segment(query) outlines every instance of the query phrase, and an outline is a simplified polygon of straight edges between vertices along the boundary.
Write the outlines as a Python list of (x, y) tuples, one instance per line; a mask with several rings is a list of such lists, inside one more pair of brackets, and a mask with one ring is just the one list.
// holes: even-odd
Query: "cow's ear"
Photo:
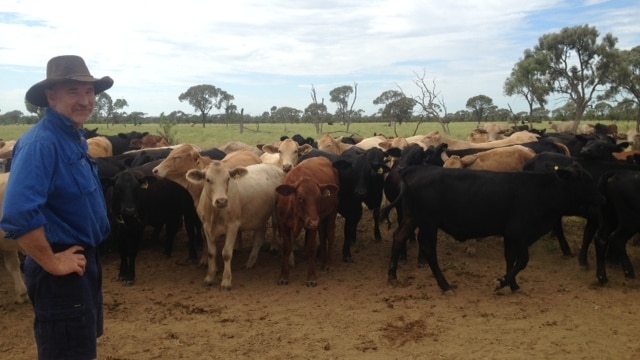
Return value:
[(312, 146), (308, 144), (304, 144), (298, 148), (298, 154), (301, 155), (305, 155), (311, 152), (313, 148)]
[(323, 197), (329, 197), (332, 195), (336, 194), (338, 190), (339, 189), (337, 185), (333, 184), (322, 184), (324, 185), (320, 185), (321, 192)]
[(464, 167), (467, 167), (473, 164), (478, 158), (478, 156), (474, 155), (469, 155), (461, 158), (460, 159), (460, 160)]
[(192, 183), (197, 184), (201, 183), (204, 181), (206, 174), (204, 171), (196, 169), (192, 169), (187, 172), (185, 176), (188, 181)]
[(622, 152), (631, 145), (630, 143), (625, 141), (625, 142), (618, 143), (616, 146), (616, 152)]
[(265, 152), (268, 153), (273, 154), (278, 153), (278, 148), (271, 144), (264, 144), (260, 149)]
[(296, 192), (296, 191), (295, 187), (292, 186), (287, 184), (283, 184), (278, 186), (277, 186), (275, 190), (279, 195), (286, 196), (294, 195)]
[(553, 168), (558, 177), (562, 179), (568, 179), (572, 177), (573, 177), (574, 171), (573, 171), (569, 168), (564, 168), (556, 165), (554, 168)]
[(232, 170), (229, 171), (230, 177), (234, 179), (236, 179), (240, 178), (244, 176), (248, 173), (248, 170), (244, 167), (237, 167)]
[[(387, 148), (384, 155), (398, 158), (401, 157), (401, 152), (403, 151), (399, 148), (395, 147), (387, 147)], [(382, 147), (387, 146), (391, 146), (391, 143), (385, 142), (383, 142), (379, 145), (386, 144)]]

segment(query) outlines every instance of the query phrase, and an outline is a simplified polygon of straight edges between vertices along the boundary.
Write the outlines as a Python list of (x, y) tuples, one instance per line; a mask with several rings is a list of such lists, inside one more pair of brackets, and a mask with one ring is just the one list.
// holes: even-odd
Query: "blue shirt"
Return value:
[(44, 226), (46, 236), (50, 244), (66, 244), (97, 247), (107, 236), (110, 230), (105, 201), (95, 163), (87, 154), (87, 143), (83, 136), (83, 130), (76, 129), (71, 120), (48, 108), (45, 117), (19, 139), (15, 146), (10, 174), (3, 206), (3, 217), (0, 223), (0, 228), (6, 232), (6, 238), (16, 239), (35, 229)]

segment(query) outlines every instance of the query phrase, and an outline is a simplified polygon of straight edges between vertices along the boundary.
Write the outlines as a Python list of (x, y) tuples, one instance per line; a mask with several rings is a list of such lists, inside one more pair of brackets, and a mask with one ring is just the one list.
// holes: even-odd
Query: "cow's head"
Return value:
[(233, 186), (232, 182), (246, 175), (249, 171), (244, 167), (237, 167), (230, 170), (220, 161), (215, 160), (204, 169), (202, 170), (193, 169), (188, 171), (186, 175), (187, 180), (195, 184), (203, 184), (203, 189), (202, 196), (206, 196), (207, 200), (211, 202), (212, 206), (222, 209), (227, 207), (229, 202), (228, 195), (230, 186)]

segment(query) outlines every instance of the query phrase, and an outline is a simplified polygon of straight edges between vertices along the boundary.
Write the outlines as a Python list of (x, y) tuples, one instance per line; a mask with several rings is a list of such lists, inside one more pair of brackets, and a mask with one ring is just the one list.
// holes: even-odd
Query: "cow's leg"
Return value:
[(559, 218), (555, 223), (552, 229), (552, 233), (557, 237), (559, 245), (561, 249), (563, 256), (572, 258), (573, 254), (564, 234), (562, 222), (562, 218)]
[[(336, 217), (338, 213), (334, 213), (327, 216), (320, 224), (319, 231), (320, 243), (320, 258), (323, 263), (323, 267), (326, 271), (332, 263), (332, 253), (335, 241)], [(323, 245), (322, 243), (326, 243)]]
[(141, 225), (135, 224), (132, 225), (126, 222), (121, 225), (124, 229), (120, 233), (119, 245), (121, 257), (120, 269), (118, 279), (120, 281), (126, 286), (134, 285), (135, 279), (135, 260), (137, 255), (139, 244), (144, 234), (144, 229)]
[(164, 252), (165, 256), (170, 257), (172, 253), (174, 241), (177, 234), (180, 228), (183, 224), (182, 220), (182, 216), (172, 219), (166, 224), (165, 239), (165, 248)]
[(405, 217), (399, 225), (397, 230), (394, 232), (392, 244), (390, 260), (388, 268), (388, 280), (393, 281), (397, 279), (397, 272), (398, 262), (403, 253), (406, 257), (407, 249), (407, 241), (410, 234), (415, 233), (416, 225), (411, 217)]
[(583, 237), (581, 246), (578, 257), (579, 264), (583, 269), (589, 269), (588, 256), (589, 247), (596, 234), (599, 222), (597, 218), (588, 218), (583, 232)]
[(379, 215), (380, 209), (381, 208), (377, 207), (372, 210), (373, 214), (374, 226), (373, 233), (374, 231), (374, 238), (377, 242), (382, 240), (382, 238), (380, 230), (380, 222)]
[(266, 233), (267, 230), (266, 225), (262, 228), (254, 231), (254, 241), (253, 246), (248, 259), (246, 263), (246, 268), (249, 269), (253, 268), (257, 260), (258, 255), (265, 241)]
[(427, 226), (425, 227), (420, 227), (418, 234), (418, 240), (421, 251), (423, 251), (427, 261), (438, 284), (438, 285), (443, 292), (447, 293), (453, 290), (452, 286), (448, 282), (439, 266), (437, 255), (437, 236), (438, 226)]
[(619, 226), (610, 236), (611, 251), (612, 251), (615, 258), (619, 259), (624, 273), (625, 277), (630, 279), (635, 278), (635, 272), (632, 264), (628, 256), (626, 249), (626, 245), (628, 241), (636, 232), (635, 230), (627, 226)]
[(291, 266), (289, 259), (293, 252), (293, 243), (291, 229), (289, 229), (284, 226), (280, 226), (279, 230), (282, 241), (282, 260), (280, 278), (277, 285), (289, 285), (290, 266)]
[(305, 250), (307, 257), (307, 276), (306, 287), (317, 287), (316, 261), (317, 253), (318, 249), (317, 238), (317, 229), (305, 229)]
[(505, 257), (507, 268), (507, 272), (502, 278), (498, 279), (498, 283), (499, 283), (495, 289), (497, 291), (506, 286), (509, 285), (512, 292), (520, 291), (520, 288), (516, 281), (516, 275), (527, 266), (529, 259), (528, 247), (529, 241), (521, 242), (517, 239), (515, 239), (505, 236), (504, 241)]
[(228, 225), (226, 234), (225, 243), (222, 252), (222, 258), (224, 262), (224, 268), (222, 276), (221, 287), (220, 285), (221, 290), (225, 290), (229, 291), (232, 287), (232, 278), (231, 265), (236, 238), (239, 233), (239, 223), (232, 223)]
[(16, 303), (24, 303), (28, 301), (27, 289), (20, 269), (20, 262), (17, 251), (6, 251), (2, 251), (4, 257), (5, 267), (11, 276), (14, 283), (14, 287), (16, 296)]
[(206, 254), (207, 258), (207, 273), (204, 280), (204, 286), (211, 286), (215, 279), (217, 271), (217, 250), (216, 243), (217, 239), (214, 233), (211, 232), (210, 225), (204, 225), (205, 234), (206, 240), (206, 248), (207, 252), (202, 254)]
[(362, 216), (362, 208), (361, 204), (357, 204), (357, 205), (349, 210), (347, 214), (342, 214), (345, 218), (344, 232), (343, 255), (343, 262), (354, 262), (351, 252), (351, 244), (355, 244), (356, 240), (357, 228), (359, 222)]
[[(188, 236), (189, 256), (185, 263), (195, 264), (197, 260), (197, 247), (202, 241), (202, 224), (194, 210), (193, 209), (194, 213), (191, 215), (184, 215), (184, 226)], [(191, 209), (186, 211), (192, 211)]]

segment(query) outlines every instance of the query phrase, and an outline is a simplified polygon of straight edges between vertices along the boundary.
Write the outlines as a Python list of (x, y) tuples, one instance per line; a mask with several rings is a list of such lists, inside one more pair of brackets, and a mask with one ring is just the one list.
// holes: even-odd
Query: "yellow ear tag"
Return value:
[(141, 188), (146, 190), (149, 186), (149, 184), (146, 180), (142, 185), (141, 183)]
[(382, 175), (384, 171), (383, 168), (379, 168), (377, 171), (377, 174)]
[(235, 180), (239, 179), (240, 177), (239, 173), (238, 175), (237, 173), (234, 177)]
[(331, 192), (330, 191), (325, 189), (323, 192), (323, 197), (329, 197), (331, 196)]
[(555, 165), (557, 166), (554, 166), (554, 171), (555, 171), (559, 170), (559, 166)]

